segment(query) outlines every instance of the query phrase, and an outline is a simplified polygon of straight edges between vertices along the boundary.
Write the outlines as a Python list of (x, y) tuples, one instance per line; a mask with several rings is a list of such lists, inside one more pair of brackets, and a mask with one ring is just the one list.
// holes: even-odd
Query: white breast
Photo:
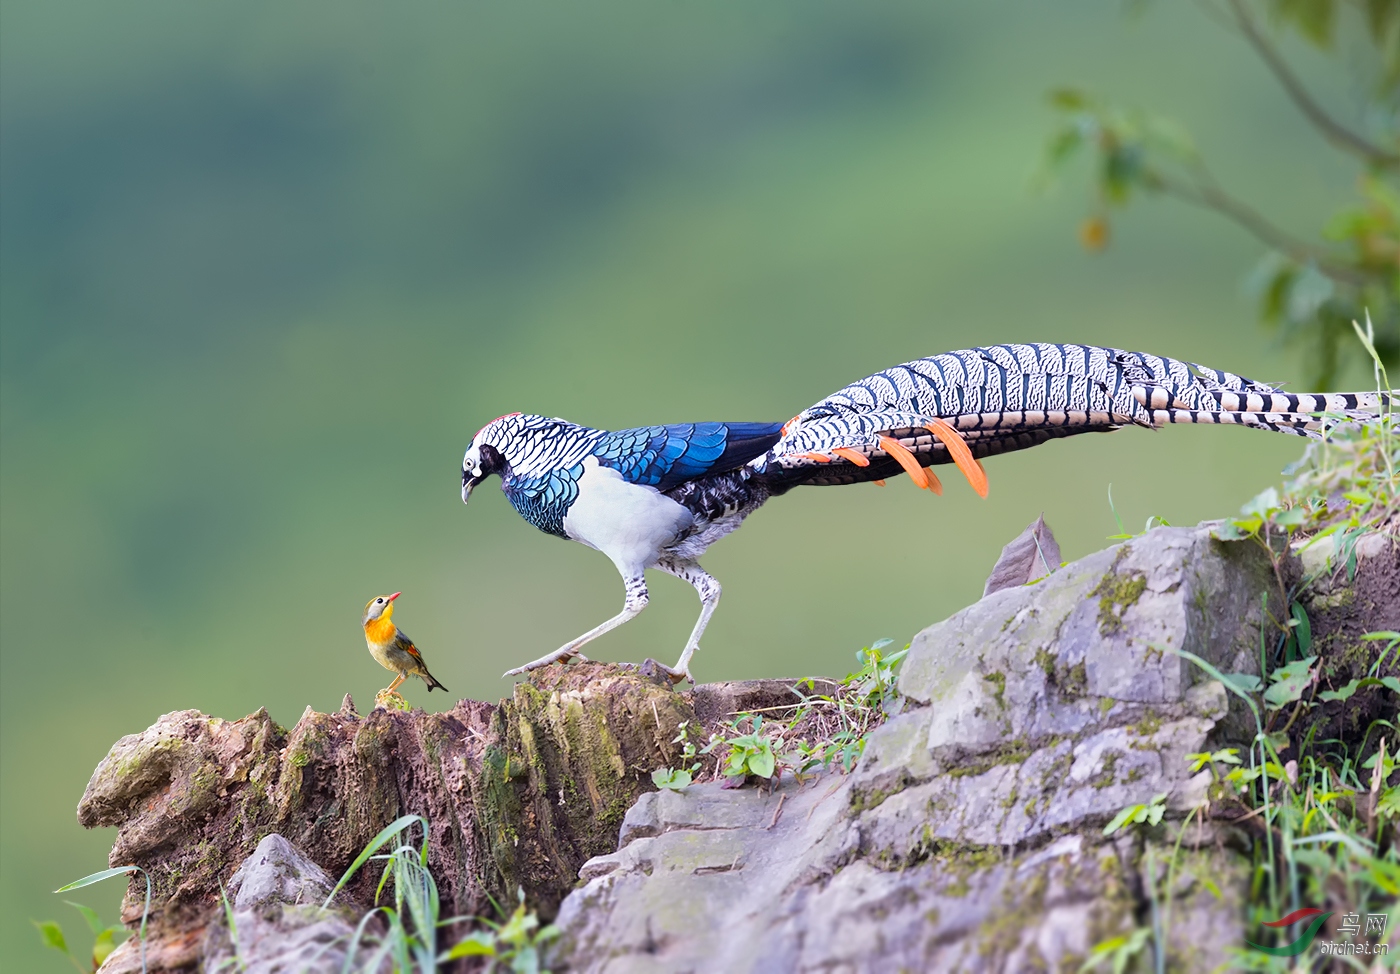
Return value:
[(692, 525), (692, 516), (684, 507), (653, 488), (629, 483), (614, 469), (599, 465), (595, 457), (585, 459), (578, 496), (563, 519), (564, 528), (569, 537), (603, 552), (610, 557), (623, 577), (632, 577), (656, 563), (665, 547), (671, 544)]

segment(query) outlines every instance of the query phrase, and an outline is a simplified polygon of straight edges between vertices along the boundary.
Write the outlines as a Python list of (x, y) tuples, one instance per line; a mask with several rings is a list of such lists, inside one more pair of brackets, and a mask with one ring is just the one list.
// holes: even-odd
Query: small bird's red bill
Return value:
[(399, 597), (403, 593), (399, 592), (396, 592), (388, 597), (387, 601), (392, 602)]

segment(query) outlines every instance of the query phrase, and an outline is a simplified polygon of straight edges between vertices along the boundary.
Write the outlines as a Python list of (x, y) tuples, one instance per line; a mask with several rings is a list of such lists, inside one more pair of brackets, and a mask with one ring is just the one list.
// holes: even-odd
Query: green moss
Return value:
[(138, 775), (166, 774), (175, 757), (186, 744), (185, 739), (173, 737), (161, 737), (146, 747), (138, 749), (119, 762), (111, 773), (114, 778), (123, 779)]
[[(1004, 956), (1017, 948), (1026, 929), (1042, 922), (1048, 881), (1046, 869), (1042, 867), (1034, 872), (1028, 879), (1016, 884), (1008, 884), (1004, 889), (1001, 903), (976, 930), (977, 952), (984, 958)], [(1037, 951), (1035, 955), (1028, 955), (1019, 970), (1045, 970), (1044, 958)]]
[(1116, 701), (1110, 697), (1101, 697), (1099, 700), (1099, 709), (1101, 715), (1107, 715), (1115, 705)]
[(1005, 702), (1004, 698), (1006, 683), (1006, 678), (1004, 674), (1000, 672), (993, 672), (982, 676), (983, 680), (992, 684), (994, 688), (993, 695), (999, 710), (1005, 710)]
[(883, 803), (891, 795), (902, 789), (896, 788), (894, 789), (874, 789), (867, 791), (853, 790), (849, 809), (856, 814), (872, 809)]
[(1038, 747), (1051, 747), (1060, 742), (1061, 737), (1055, 736), (1034, 742), (1024, 734), (1014, 739), (1003, 743), (989, 754), (980, 755), (977, 759), (950, 769), (947, 773), (949, 777), (957, 778), (982, 774), (996, 766), (1001, 765), (1023, 763)]
[(1144, 716), (1136, 723), (1128, 726), (1127, 730), (1129, 734), (1140, 736), (1150, 736), (1156, 734), (1162, 726), (1162, 720), (1155, 710), (1149, 708)]
[(1013, 786), (1009, 793), (1000, 803), (1002, 808), (1008, 810), (1014, 807), (1019, 799), (1019, 789)]
[(1116, 766), (1119, 760), (1123, 756), (1121, 752), (1114, 750), (1106, 750), (1103, 754), (1101, 760), (1101, 773), (1089, 783), (1096, 789), (1103, 789), (1116, 783)]
[(1071, 697), (1081, 696), (1086, 692), (1088, 683), (1086, 662), (1082, 661), (1065, 669), (1059, 681), (1060, 688), (1065, 695)]
[(1101, 635), (1112, 635), (1122, 631), (1122, 616), (1127, 609), (1136, 603), (1146, 589), (1146, 578), (1144, 574), (1119, 575), (1118, 566), (1127, 551), (1126, 547), (1121, 549), (1112, 566), (1089, 596), (1099, 598), (1098, 624)]
[(1034, 661), (1044, 674), (1047, 680), (1053, 682), (1055, 678), (1056, 665), (1057, 659), (1056, 655), (1043, 648), (1035, 650)]
[(914, 856), (915, 861), (935, 861), (952, 875), (952, 879), (941, 891), (946, 895), (960, 898), (966, 895), (970, 888), (969, 880), (972, 875), (1002, 862), (1005, 857), (1000, 847), (957, 842), (933, 837), (929, 827), (925, 826), (923, 838)]

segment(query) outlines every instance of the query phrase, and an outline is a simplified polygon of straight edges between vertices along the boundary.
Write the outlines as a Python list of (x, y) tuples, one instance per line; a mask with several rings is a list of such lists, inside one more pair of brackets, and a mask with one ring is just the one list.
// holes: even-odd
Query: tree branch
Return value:
[(1313, 265), (1323, 274), (1339, 282), (1359, 286), (1372, 281), (1371, 276), (1335, 259), (1279, 228), (1246, 204), (1234, 198), (1212, 183), (1194, 180), (1189, 183), (1175, 179), (1160, 172), (1154, 172), (1153, 176), (1159, 190), (1169, 195), (1225, 216), (1262, 242), (1299, 263)]
[(1248, 41), (1276, 77), (1299, 110), (1319, 129), (1325, 138), (1339, 148), (1359, 155), (1372, 164), (1387, 167), (1400, 166), (1400, 155), (1381, 147), (1337, 122), (1313, 99), (1281, 56), (1259, 30), (1243, 0), (1227, 0), (1237, 25)]

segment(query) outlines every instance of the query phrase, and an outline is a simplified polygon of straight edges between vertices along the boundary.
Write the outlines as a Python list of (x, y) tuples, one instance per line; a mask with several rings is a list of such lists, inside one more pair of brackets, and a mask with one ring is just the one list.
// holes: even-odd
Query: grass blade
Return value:
[(323, 908), (329, 908), (334, 897), (349, 881), (353, 876), (374, 853), (392, 838), (415, 822), (421, 823), (424, 831), (425, 848), (429, 828), (427, 820), (418, 815), (409, 814), (400, 817), (380, 831), (361, 852), (342, 876), (323, 904)]

